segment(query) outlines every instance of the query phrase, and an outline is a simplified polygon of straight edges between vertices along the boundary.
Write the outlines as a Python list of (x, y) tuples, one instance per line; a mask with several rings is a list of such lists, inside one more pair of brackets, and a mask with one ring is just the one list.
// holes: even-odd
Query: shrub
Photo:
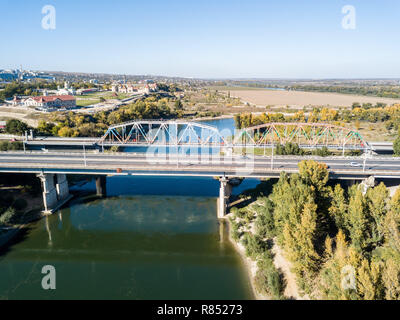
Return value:
[(312, 151), (312, 155), (323, 157), (326, 157), (332, 155), (332, 153), (328, 148), (324, 146), (325, 147), (319, 148), (321, 149), (316, 149)]
[(8, 224), (11, 220), (15, 214), (15, 209), (11, 207), (10, 206), (0, 217), (0, 224)]
[(243, 237), (242, 242), (246, 250), (246, 255), (252, 259), (254, 260), (266, 250), (266, 244), (260, 237), (252, 235), (251, 233), (247, 232), (246, 232)]
[(273, 262), (273, 256), (269, 251), (265, 251), (260, 257), (261, 257), (257, 264), (258, 268), (255, 279), (256, 287), (257, 291), (261, 293), (269, 296), (274, 299), (281, 299), (284, 291), (285, 286), (285, 282), (282, 273), (277, 270)]
[(4, 142), (0, 142), (0, 151), (20, 150), (24, 149), (23, 148), (23, 146), (22, 142), (14, 142), (2, 141)]
[(276, 148), (276, 154), (279, 155), (303, 155), (305, 154), (304, 150), (299, 147), (298, 144), (289, 142), (284, 145), (278, 144)]
[(267, 295), (274, 299), (281, 299), (284, 289), (284, 283), (283, 278), (279, 271), (274, 268), (268, 269), (258, 269), (255, 277), (256, 289), (259, 292)]

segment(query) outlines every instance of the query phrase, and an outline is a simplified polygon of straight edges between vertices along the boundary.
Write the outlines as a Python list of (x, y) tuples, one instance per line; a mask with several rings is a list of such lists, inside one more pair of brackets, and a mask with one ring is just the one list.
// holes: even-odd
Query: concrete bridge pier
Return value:
[(106, 197), (107, 193), (106, 188), (106, 176), (100, 176), (96, 178), (96, 192), (97, 196), (102, 197), (102, 198)]
[(218, 219), (224, 219), (227, 212), (228, 205), (229, 203), (229, 199), (232, 193), (232, 184), (230, 184), (230, 179), (229, 179), (225, 177), (222, 177), (219, 179), (220, 183), (220, 189), (218, 201)]
[(65, 174), (57, 174), (56, 177), (56, 183), (57, 197), (59, 201), (61, 201), (69, 197), (69, 188), (67, 179)]
[(44, 212), (46, 214), (50, 214), (52, 213), (68, 201), (72, 197), (69, 192), (68, 182), (65, 174), (39, 174), (38, 176), (42, 183), (43, 196)]

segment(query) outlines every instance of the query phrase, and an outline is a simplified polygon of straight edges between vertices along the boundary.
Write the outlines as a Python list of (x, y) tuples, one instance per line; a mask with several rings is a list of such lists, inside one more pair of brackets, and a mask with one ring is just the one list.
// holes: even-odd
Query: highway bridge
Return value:
[[(98, 195), (103, 195), (106, 187), (105, 177), (118, 175), (133, 176), (147, 175), (152, 176), (177, 176), (210, 177), (218, 178), (221, 183), (218, 210), (220, 219), (224, 216), (232, 187), (231, 181), (238, 178), (278, 178), (281, 172), (294, 173), (298, 172), (298, 163), (306, 158), (302, 157), (275, 157), (223, 156), (212, 154), (202, 154), (195, 156), (186, 155), (114, 153), (49, 153), (28, 151), (30, 152), (0, 152), (0, 172), (7, 173), (34, 173), (42, 180), (45, 211), (51, 212), (61, 204), (67, 201), (69, 194), (66, 176), (70, 174), (89, 175), (94, 175), (98, 177), (96, 182)], [(400, 158), (375, 158), (359, 157), (355, 158), (337, 157), (322, 158), (308, 157), (314, 160), (327, 163), (331, 179), (364, 180), (370, 177), (392, 179), (400, 179)]]
[[(396, 158), (372, 157), (373, 148), (357, 131), (328, 124), (314, 123), (269, 123), (239, 130), (231, 135), (222, 134), (214, 127), (202, 123), (177, 120), (172, 121), (150, 120), (137, 120), (110, 127), (101, 138), (85, 138), (23, 137), (24, 145), (33, 145), (44, 147), (57, 143), (61, 146), (79, 146), (79, 152), (52, 152), (47, 151), (0, 152), (0, 173), (34, 173), (42, 180), (45, 211), (50, 212), (69, 199), (69, 190), (66, 175), (75, 174), (98, 176), (96, 183), (98, 195), (104, 195), (106, 186), (105, 177), (111, 175), (193, 176), (214, 177), (221, 181), (218, 209), (220, 219), (224, 216), (234, 180), (240, 178), (269, 178), (278, 177), (282, 171), (289, 173), (298, 172), (298, 163), (308, 157), (295, 157), (291, 156), (281, 157), (274, 156), (273, 150), (276, 145), (294, 142), (305, 148), (314, 149), (324, 147), (343, 151), (342, 157), (308, 158), (326, 163), (332, 179), (364, 180), (370, 177), (393, 179), (400, 179), (400, 159)], [(101, 152), (112, 146), (128, 147), (133, 146), (156, 147), (142, 154)], [(230, 151), (236, 148), (241, 148), (245, 150), (261, 148), (271, 148), (273, 154), (269, 157), (263, 156), (236, 155)], [(187, 147), (190, 153), (158, 153), (158, 147)], [(360, 150), (364, 152), (363, 157), (351, 158), (344, 157), (345, 150)], [(220, 152), (214, 153), (206, 150), (213, 147), (220, 148)], [(87, 152), (86, 147), (97, 148), (96, 152)]]

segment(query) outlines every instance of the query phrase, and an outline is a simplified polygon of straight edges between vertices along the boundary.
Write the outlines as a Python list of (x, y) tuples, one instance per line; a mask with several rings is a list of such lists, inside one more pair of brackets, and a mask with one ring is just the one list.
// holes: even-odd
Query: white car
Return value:
[(350, 165), (352, 167), (359, 167), (362, 165), (356, 162), (351, 162)]

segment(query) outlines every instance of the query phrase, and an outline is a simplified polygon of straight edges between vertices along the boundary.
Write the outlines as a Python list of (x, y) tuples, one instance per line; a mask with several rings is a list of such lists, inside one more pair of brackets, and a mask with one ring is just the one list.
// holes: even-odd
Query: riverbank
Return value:
[(232, 231), (231, 233), (232, 227), (231, 222), (229, 218), (234, 216), (231, 213), (227, 215), (225, 219), (228, 226), (229, 241), (232, 244), (236, 251), (240, 256), (245, 269), (248, 275), (252, 290), (255, 300), (272, 300), (271, 297), (262, 294), (257, 291), (255, 281), (256, 274), (258, 270), (257, 262), (249, 258), (246, 254), (246, 250), (244, 246), (240, 242), (236, 242), (232, 237)]
[(0, 250), (6, 245), (15, 237), (17, 236), (20, 231), (24, 229), (31, 223), (39, 220), (43, 218), (45, 216), (44, 215), (41, 210), (37, 209), (33, 209), (35, 210), (30, 210), (24, 213), (21, 218), (21, 223), (12, 226), (6, 227), (5, 226), (2, 230), (0, 227), (1, 234), (0, 232)]

